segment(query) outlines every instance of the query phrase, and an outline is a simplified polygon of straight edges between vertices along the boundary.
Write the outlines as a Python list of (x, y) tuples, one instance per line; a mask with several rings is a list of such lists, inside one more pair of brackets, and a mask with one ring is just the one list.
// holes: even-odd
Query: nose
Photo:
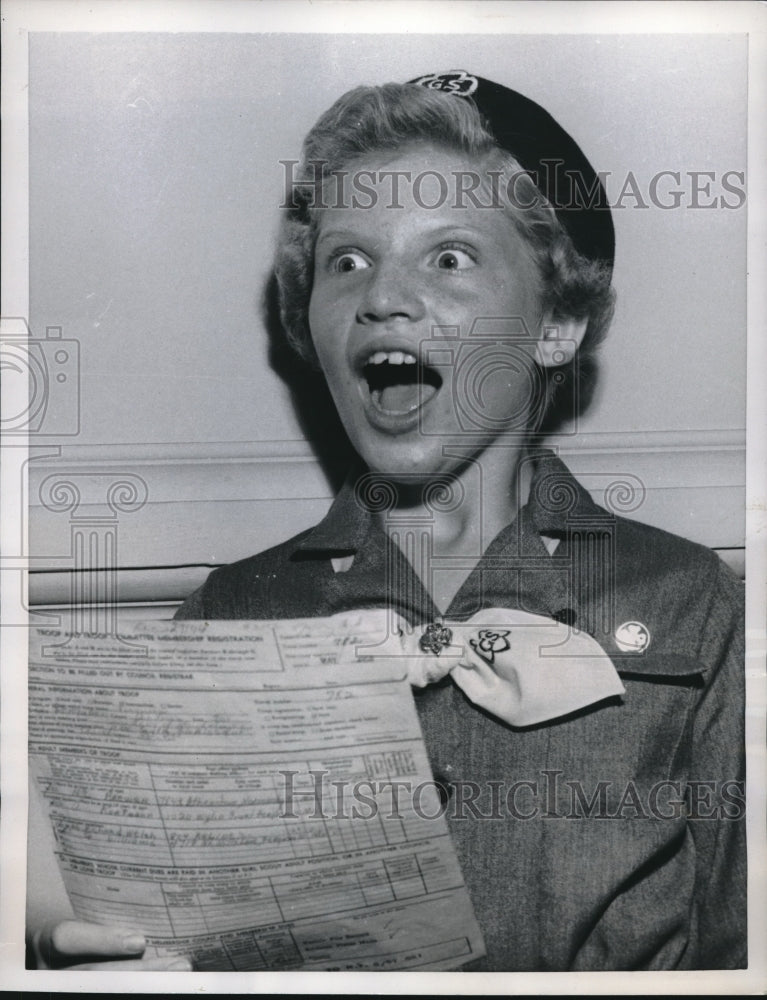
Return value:
[(379, 261), (370, 270), (357, 310), (357, 322), (363, 324), (379, 323), (397, 319), (413, 321), (419, 321), (424, 316), (424, 304), (418, 278), (406, 264), (392, 261)]

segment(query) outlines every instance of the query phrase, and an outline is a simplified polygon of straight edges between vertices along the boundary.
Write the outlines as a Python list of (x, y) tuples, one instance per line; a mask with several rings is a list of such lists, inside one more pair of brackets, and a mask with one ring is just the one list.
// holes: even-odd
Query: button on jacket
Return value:
[[(482, 608), (506, 607), (555, 618), (590, 634), (613, 660), (626, 692), (559, 719), (524, 728), (512, 727), (472, 704), (449, 678), (414, 693), (434, 774), (444, 791), (447, 819), (487, 948), (487, 956), (465, 967), (471, 970), (521, 971), (734, 968), (746, 966), (746, 875), (743, 782), (743, 586), (711, 550), (616, 515), (597, 505), (552, 452), (540, 453), (528, 500), (516, 519), (492, 541), (444, 614), (463, 621)], [(177, 618), (260, 619), (323, 616), (364, 607), (391, 607), (416, 627), (434, 621), (439, 613), (410, 564), (356, 497), (349, 480), (321, 524), (270, 550), (218, 570), (178, 609)], [(351, 567), (335, 573), (331, 560), (343, 557)]]

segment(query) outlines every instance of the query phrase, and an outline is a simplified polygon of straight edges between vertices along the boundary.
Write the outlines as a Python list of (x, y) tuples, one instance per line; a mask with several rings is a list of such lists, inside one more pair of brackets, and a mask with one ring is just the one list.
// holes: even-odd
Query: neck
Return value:
[[(399, 500), (396, 510), (379, 516), (382, 527), (409, 559), (430, 591), (438, 607), (445, 610), (473, 567), (498, 533), (514, 519), (527, 499), (531, 477), (530, 463), (521, 461), (525, 448), (518, 442), (509, 442), (460, 461), (469, 448), (460, 445), (450, 449), (450, 457), (458, 459), (457, 468), (449, 474), (436, 475), (417, 487), (398, 488)], [(445, 561), (440, 566), (439, 559), (456, 556), (455, 562)]]

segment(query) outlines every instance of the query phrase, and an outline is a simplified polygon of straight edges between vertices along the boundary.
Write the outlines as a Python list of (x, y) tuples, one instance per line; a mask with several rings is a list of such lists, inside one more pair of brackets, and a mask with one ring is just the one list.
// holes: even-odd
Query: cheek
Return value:
[(337, 404), (342, 397), (344, 382), (344, 375), (341, 356), (324, 341), (319, 344), (315, 343), (315, 349), (322, 374), (329, 389)]
[(525, 268), (522, 272), (510, 276), (504, 275), (497, 286), (495, 305), (498, 315), (524, 320), (526, 326), (531, 337), (536, 337), (538, 323), (542, 313), (540, 296), (538, 290), (538, 274)]
[(311, 339), (318, 357), (324, 370), (325, 366), (325, 360), (332, 352), (334, 345), (333, 333), (335, 326), (332, 309), (328, 303), (324, 300), (324, 296), (313, 292), (310, 301), (307, 316)]
[(526, 345), (513, 346), (507, 345), (492, 345), (472, 351), (463, 357), (456, 369), (453, 384), (454, 404), (475, 428), (490, 431), (502, 429), (507, 431), (522, 430), (527, 426), (530, 411), (537, 411), (543, 391), (542, 375)]
[(316, 281), (310, 295), (307, 316), (311, 336), (316, 345), (329, 341), (337, 342), (348, 329), (353, 320), (355, 307), (353, 299), (348, 290), (340, 290), (338, 284), (321, 279)]
[(345, 394), (345, 387), (349, 374), (345, 359), (343, 340), (339, 334), (339, 327), (330, 311), (313, 298), (308, 313), (309, 326), (313, 345), (323, 376), (338, 406)]
[(505, 309), (505, 314), (524, 318), (534, 337), (538, 331), (532, 328), (542, 316), (542, 300), (543, 282), (539, 267), (532, 255), (532, 250), (508, 233), (503, 263), (499, 261), (496, 270), (496, 306)]
[(311, 337), (316, 349), (319, 351), (319, 345), (322, 339), (321, 333), (322, 327), (322, 317), (323, 313), (318, 300), (318, 296), (316, 291), (312, 291), (309, 301), (307, 312), (307, 320)]

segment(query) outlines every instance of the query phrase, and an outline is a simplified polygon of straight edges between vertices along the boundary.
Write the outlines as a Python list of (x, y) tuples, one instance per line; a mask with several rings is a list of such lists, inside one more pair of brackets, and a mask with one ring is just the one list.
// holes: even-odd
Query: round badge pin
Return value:
[(622, 652), (642, 652), (646, 650), (650, 642), (650, 633), (647, 627), (643, 623), (635, 621), (630, 621), (624, 623), (617, 628), (615, 634), (615, 640), (618, 647)]

